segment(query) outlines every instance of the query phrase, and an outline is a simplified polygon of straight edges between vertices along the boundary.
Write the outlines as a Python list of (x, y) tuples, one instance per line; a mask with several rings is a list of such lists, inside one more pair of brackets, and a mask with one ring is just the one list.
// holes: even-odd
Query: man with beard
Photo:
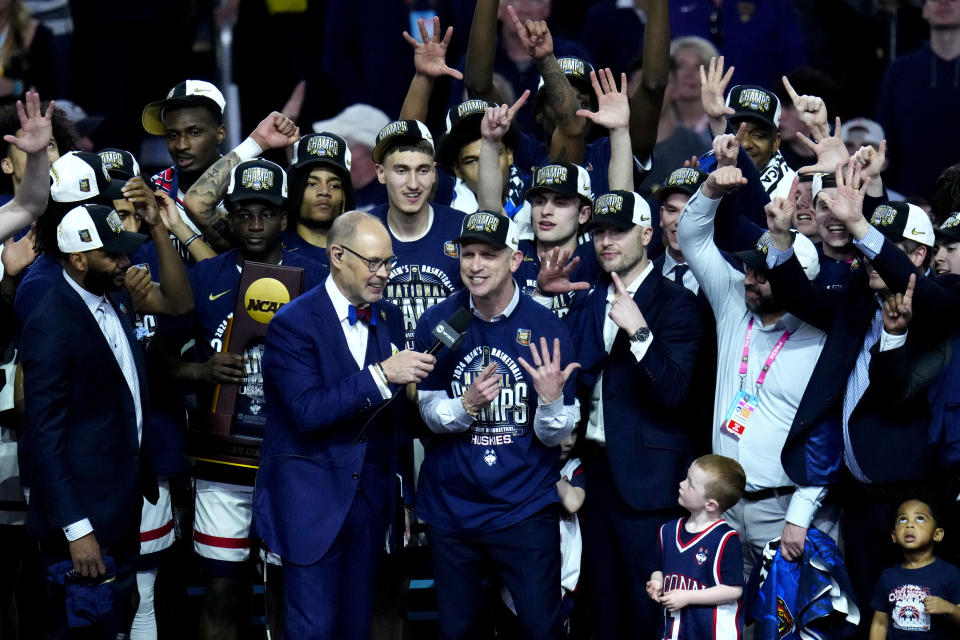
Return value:
[[(286, 225), (286, 215), (283, 210), (287, 189), (286, 175), (278, 165), (261, 158), (240, 163), (224, 176), (215, 164), (202, 178), (219, 197), (226, 190), (231, 235), (237, 239), (238, 248), (200, 262), (190, 271), (190, 282), (197, 304), (192, 320), (192, 336), (195, 340), (195, 361), (179, 363), (175, 376), (192, 386), (197, 392), (197, 407), (211, 407), (211, 396), (217, 384), (242, 384), (237, 400), (238, 412), (255, 413), (254, 403), (263, 405), (262, 373), (259, 365), (263, 352), (263, 343), (253, 345), (242, 355), (225, 351), (225, 333), (235, 307), (244, 263), (250, 261), (304, 268), (304, 291), (314, 287), (327, 275), (327, 269), (318, 263), (283, 249), (279, 237)], [(196, 464), (196, 516), (194, 530), (194, 548), (206, 577), (204, 604), (201, 615), (201, 638), (233, 638), (237, 635), (238, 606), (249, 578), (247, 561), (250, 556), (249, 532), (252, 514), (253, 470), (208, 462)]]
[[(739, 168), (725, 165), (714, 171), (688, 202), (678, 225), (678, 242), (716, 316), (718, 351), (712, 439), (714, 452), (738, 460), (747, 474), (747, 486), (742, 501), (724, 514), (744, 542), (744, 569), (747, 576), (769, 540), (781, 536), (781, 552), (790, 561), (801, 559), (807, 527), (813, 524), (836, 537), (836, 520), (817, 513), (827, 488), (818, 486), (797, 486), (788, 476), (775, 453), (782, 449), (804, 390), (825, 342), (825, 334), (786, 312), (773, 295), (764, 258), (770, 238), (764, 235), (754, 249), (737, 254), (744, 264), (745, 273), (731, 267), (714, 243), (714, 217), (723, 196), (745, 184)], [(820, 268), (815, 248), (803, 235), (797, 234), (793, 245), (808, 278), (815, 278)], [(777, 197), (771, 206), (791, 207), (795, 199), (795, 188), (783, 199)], [(719, 158), (724, 144), (733, 143), (733, 136), (719, 136), (713, 145)]]
[[(125, 231), (117, 213), (104, 205), (83, 205), (70, 210), (57, 229), (62, 275), (31, 314), (21, 338), (27, 428), (20, 444), (21, 464), (31, 490), (27, 531), (37, 540), (48, 575), (48, 622), (51, 637), (67, 637), (68, 615), (75, 613), (70, 595), (77, 583), (96, 584), (112, 581), (113, 598), (96, 623), (104, 638), (127, 633), (132, 622), (135, 583), (133, 563), (138, 553), (138, 525), (142, 495), (155, 502), (157, 498), (156, 478), (140, 455), (143, 420), (147, 407), (146, 379), (142, 353), (133, 334), (132, 303), (122, 285), (130, 263), (127, 256), (147, 237)], [(95, 590), (112, 587), (87, 586)]]
[(303, 136), (294, 144), (290, 175), (290, 195), (288, 209), (288, 225), (293, 227), (281, 233), (281, 240), (285, 249), (295, 251), (325, 265), (329, 264), (326, 249), (328, 232), (334, 220), (344, 212), (354, 209), (354, 194), (350, 178), (351, 152), (345, 140), (333, 133), (323, 132)]

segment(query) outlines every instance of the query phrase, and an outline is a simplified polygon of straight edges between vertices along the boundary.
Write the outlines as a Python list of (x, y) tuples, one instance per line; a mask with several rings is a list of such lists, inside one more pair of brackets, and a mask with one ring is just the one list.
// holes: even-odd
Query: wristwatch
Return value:
[(651, 333), (649, 327), (644, 326), (638, 329), (631, 337), (631, 341), (638, 343), (642, 343), (646, 342), (649, 338)]

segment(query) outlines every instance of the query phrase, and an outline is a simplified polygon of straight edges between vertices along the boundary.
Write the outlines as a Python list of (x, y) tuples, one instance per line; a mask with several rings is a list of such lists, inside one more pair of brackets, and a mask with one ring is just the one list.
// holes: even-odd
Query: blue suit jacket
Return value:
[(603, 411), (607, 452), (614, 480), (623, 499), (635, 509), (650, 510), (674, 506), (676, 502), (676, 487), (683, 478), (692, 458), (686, 423), (682, 409), (693, 372), (702, 330), (701, 316), (692, 293), (668, 281), (656, 269), (645, 278), (634, 297), (652, 332), (652, 344), (639, 364), (629, 349), (629, 338), (619, 329), (609, 356), (604, 348), (603, 335), (608, 278), (604, 278), (569, 315), (568, 325), (579, 346), (578, 359), (582, 366), (577, 381), (581, 407), (589, 412), (592, 391), (599, 374), (603, 374)]
[[(293, 564), (310, 565), (322, 558), (338, 533), (356, 495), (361, 472), (372, 449), (390, 451), (389, 474), (395, 473), (399, 417), (403, 411), (405, 398), (398, 398), (377, 416), (361, 437), (360, 429), (385, 402), (368, 369), (356, 367), (329, 295), (322, 283), (281, 308), (268, 325), (263, 358), (264, 386), (268, 416), (254, 498), (254, 516), (258, 533), (271, 550)], [(384, 360), (392, 354), (391, 344), (401, 345), (403, 338), (400, 310), (383, 300), (372, 305), (379, 324), (370, 327), (366, 364)]]
[[(60, 275), (25, 323), (20, 345), (23, 370), (27, 427), (20, 444), (21, 467), (31, 489), (28, 530), (36, 538), (62, 538), (61, 527), (89, 517), (99, 544), (109, 544), (135, 524), (141, 508), (140, 456), (134, 403), (122, 371), (88, 306)], [(108, 295), (120, 319), (132, 351), (139, 381), (145, 423), (148, 409), (147, 388), (143, 356), (128, 315), (133, 308), (124, 292)], [(144, 477), (144, 487), (156, 483), (155, 477)]]

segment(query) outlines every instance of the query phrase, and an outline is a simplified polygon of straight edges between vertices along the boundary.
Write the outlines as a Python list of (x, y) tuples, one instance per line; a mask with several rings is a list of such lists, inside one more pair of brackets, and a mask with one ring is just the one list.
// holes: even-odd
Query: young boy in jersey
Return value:
[(902, 503), (897, 510), (891, 537), (903, 553), (904, 563), (887, 569), (882, 573), (871, 603), (874, 613), (870, 630), (870, 640), (910, 638), (956, 638), (960, 633), (960, 605), (954, 603), (960, 602), (960, 569), (934, 556), (934, 546), (944, 538), (944, 529), (940, 527), (933, 508), (929, 504), (917, 499), (911, 499)]
[(737, 532), (723, 521), (722, 513), (739, 501), (746, 484), (745, 474), (739, 463), (725, 456), (710, 454), (698, 458), (690, 465), (687, 478), (680, 483), (678, 502), (691, 515), (667, 523), (660, 528), (661, 563), (660, 570), (654, 571), (646, 586), (650, 598), (664, 605), (665, 625), (662, 637), (674, 640), (700, 640), (706, 638), (740, 638), (742, 634), (742, 619), (740, 601), (744, 584), (742, 566), (741, 544)]

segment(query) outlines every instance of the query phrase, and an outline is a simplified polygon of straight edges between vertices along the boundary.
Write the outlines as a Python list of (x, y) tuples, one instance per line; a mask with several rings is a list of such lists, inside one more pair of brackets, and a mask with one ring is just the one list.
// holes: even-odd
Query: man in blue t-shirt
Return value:
[(416, 330), (416, 350), (423, 351), (433, 343), (432, 328), (463, 306), (474, 315), (458, 346), (438, 352), (435, 370), (419, 385), (420, 414), (436, 435), (421, 469), (416, 515), (428, 523), (441, 631), (445, 637), (468, 637), (484, 626), (487, 612), (483, 610), (485, 576), (496, 575), (513, 595), (524, 638), (560, 638), (560, 565), (556, 478), (560, 442), (573, 431), (579, 412), (573, 385), (578, 364), (569, 362), (574, 350), (568, 332), (559, 319), (522, 293), (512, 277), (521, 261), (515, 224), (504, 216), (482, 210), (467, 217), (455, 242), (459, 244), (460, 270), (466, 289), (425, 312)]
[(457, 259), (458, 253), (454, 240), (459, 234), (464, 213), (429, 201), (438, 177), (435, 166), (433, 138), (425, 125), (417, 120), (400, 120), (389, 124), (378, 134), (373, 156), (379, 181), (386, 186), (389, 202), (374, 208), (370, 213), (382, 221), (389, 231), (397, 261), (391, 272), (384, 297), (402, 310), (406, 348), (412, 348), (417, 322), (423, 312), (443, 300), (462, 287)]
[[(198, 409), (210, 408), (216, 384), (239, 384), (235, 418), (243, 433), (261, 436), (265, 421), (262, 373), (263, 342), (249, 344), (242, 355), (226, 351), (227, 332), (237, 300), (243, 264), (248, 261), (303, 268), (305, 290), (315, 287), (329, 272), (321, 264), (282, 249), (279, 238), (287, 223), (283, 207), (287, 193), (287, 177), (278, 165), (261, 158), (240, 163), (231, 172), (223, 174), (222, 183), (230, 176), (226, 194), (231, 235), (237, 239), (238, 248), (200, 262), (190, 271), (189, 276), (196, 303), (191, 319), (190, 335), (195, 341), (195, 361), (178, 364), (175, 377), (196, 389)], [(207, 462), (195, 465), (196, 482), (194, 548), (206, 576), (204, 604), (201, 614), (201, 628), (229, 631), (236, 628), (247, 565), (250, 554), (250, 532), (254, 470)], [(220, 195), (226, 185), (216, 183)], [(217, 172), (218, 162), (208, 172)]]

